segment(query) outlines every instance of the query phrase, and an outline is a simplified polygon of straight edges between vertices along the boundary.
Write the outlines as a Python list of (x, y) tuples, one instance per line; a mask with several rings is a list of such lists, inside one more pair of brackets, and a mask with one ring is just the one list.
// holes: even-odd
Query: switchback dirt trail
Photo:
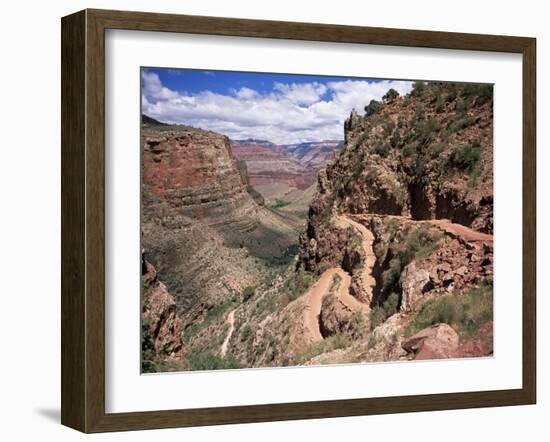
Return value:
[(344, 215), (339, 215), (336, 217), (335, 224), (339, 227), (344, 228), (351, 227), (360, 235), (365, 261), (359, 279), (359, 284), (365, 291), (365, 295), (369, 302), (372, 300), (373, 291), (376, 284), (376, 280), (372, 274), (372, 271), (376, 261), (376, 256), (373, 249), (374, 237), (371, 231), (361, 224)]
[[(472, 243), (480, 242), (491, 245), (493, 244), (493, 235), (477, 231), (461, 224), (451, 222), (449, 219), (438, 219), (416, 220), (409, 217), (396, 215), (375, 215), (379, 218), (394, 219), (411, 223), (425, 224), (429, 224), (452, 236), (453, 236), (465, 242)], [(365, 215), (349, 215), (358, 220), (364, 219)], [(355, 224), (362, 225), (354, 220)], [(349, 217), (348, 220), (352, 221)]]
[[(335, 295), (346, 307), (353, 311), (361, 310), (368, 314), (370, 309), (367, 303), (363, 303), (350, 294), (351, 275), (339, 267), (334, 267), (325, 271), (314, 285), (305, 295), (306, 307), (304, 314), (304, 323), (313, 342), (319, 342), (323, 340), (319, 325), (319, 320), (323, 299), (329, 292), (335, 275), (339, 275), (342, 280)], [(372, 295), (376, 282), (372, 272), (376, 259), (373, 249), (374, 236), (370, 230), (362, 224), (351, 218), (352, 216), (358, 220), (362, 219), (361, 215), (336, 215), (335, 224), (341, 228), (353, 228), (360, 236), (365, 260), (363, 268), (359, 277), (359, 286), (363, 288), (368, 299), (372, 299)], [(492, 245), (493, 241), (492, 235), (479, 232), (462, 225), (454, 223), (446, 219), (430, 220), (413, 220), (407, 217), (391, 215), (384, 215), (385, 218), (395, 218), (413, 223), (426, 223), (438, 228), (444, 232), (461, 240), (469, 243), (476, 242)], [(230, 336), (228, 334), (227, 343)]]
[[(323, 340), (319, 325), (319, 317), (321, 310), (323, 299), (329, 292), (335, 275), (339, 275), (341, 279), (340, 285), (335, 295), (346, 307), (353, 311), (362, 311), (368, 314), (370, 307), (350, 294), (349, 290), (351, 282), (351, 277), (348, 272), (339, 267), (333, 267), (324, 272), (316, 283), (307, 293), (305, 298), (306, 302), (306, 308), (304, 314), (304, 322), (313, 342), (318, 342)], [(370, 231), (364, 226), (340, 214), (336, 219), (337, 226), (344, 228), (352, 227), (360, 235), (365, 258), (364, 266), (359, 278), (360, 286), (364, 288), (367, 294), (367, 297), (372, 298), (372, 292), (376, 282), (372, 274), (372, 269), (375, 263), (376, 258), (372, 248), (374, 237)]]
[(221, 356), (224, 357), (226, 355), (229, 342), (234, 330), (234, 320), (235, 310), (232, 310), (229, 314), (227, 320), (230, 326), (226, 337), (222, 344), (221, 349)]

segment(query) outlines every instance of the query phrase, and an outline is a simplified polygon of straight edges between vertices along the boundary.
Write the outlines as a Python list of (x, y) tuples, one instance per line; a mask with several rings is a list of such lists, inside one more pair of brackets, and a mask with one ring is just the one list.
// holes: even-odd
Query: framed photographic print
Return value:
[(62, 423), (85, 432), (96, 432), (529, 404), (536, 399), (535, 300), (535, 40), (530, 38), (95, 10), (85, 10), (62, 19)]

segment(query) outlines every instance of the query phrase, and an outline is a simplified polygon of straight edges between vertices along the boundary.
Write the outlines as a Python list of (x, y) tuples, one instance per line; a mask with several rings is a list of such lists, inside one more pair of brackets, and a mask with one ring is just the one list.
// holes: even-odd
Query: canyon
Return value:
[(183, 126), (167, 125), (144, 118), (142, 125), (143, 150), (142, 177), (143, 314), (148, 338), (146, 345), (150, 371), (221, 369), (244, 367), (286, 366), (492, 356), (493, 348), (493, 145), (492, 86), (417, 82), (409, 95), (401, 96), (391, 89), (381, 102), (366, 103), (364, 116), (353, 109), (344, 125), (344, 143), (336, 141), (281, 145), (255, 139), (231, 140), (220, 134)]
[(331, 140), (293, 144), (277, 144), (264, 140), (244, 139), (242, 140), (231, 140), (232, 150), (236, 157), (246, 163), (251, 185), (265, 198), (268, 205), (274, 205), (278, 200), (290, 204), (297, 198), (304, 200), (304, 204), (295, 206), (293, 211), (304, 214), (313, 195), (317, 174), (342, 146), (343, 142)]

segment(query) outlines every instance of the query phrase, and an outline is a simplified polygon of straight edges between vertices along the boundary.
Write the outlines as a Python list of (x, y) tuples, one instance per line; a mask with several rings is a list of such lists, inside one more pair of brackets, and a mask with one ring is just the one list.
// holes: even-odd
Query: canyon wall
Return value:
[(429, 83), (429, 85), (420, 85), (405, 97), (393, 96), (369, 106), (365, 117), (353, 111), (345, 124), (345, 144), (343, 149), (318, 177), (317, 194), (310, 207), (307, 231), (302, 237), (301, 261), (306, 269), (314, 270), (324, 265), (336, 244), (330, 241), (331, 234), (330, 221), (334, 213), (394, 215), (419, 220), (445, 219), (491, 235), (493, 228), (493, 142), (492, 86)]

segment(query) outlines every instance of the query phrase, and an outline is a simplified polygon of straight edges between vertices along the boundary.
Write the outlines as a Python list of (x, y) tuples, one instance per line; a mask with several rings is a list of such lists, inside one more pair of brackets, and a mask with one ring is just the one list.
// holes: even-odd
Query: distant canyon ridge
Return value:
[[(290, 201), (300, 191), (304, 191), (316, 184), (318, 173), (330, 160), (334, 159), (334, 154), (342, 149), (344, 140), (326, 140), (283, 145), (273, 143), (268, 140), (249, 139), (230, 140), (233, 154), (238, 158), (246, 162), (251, 185), (263, 195), (269, 205), (274, 204), (277, 200), (284, 201), (286, 196)], [(312, 196), (313, 191), (307, 193)]]

